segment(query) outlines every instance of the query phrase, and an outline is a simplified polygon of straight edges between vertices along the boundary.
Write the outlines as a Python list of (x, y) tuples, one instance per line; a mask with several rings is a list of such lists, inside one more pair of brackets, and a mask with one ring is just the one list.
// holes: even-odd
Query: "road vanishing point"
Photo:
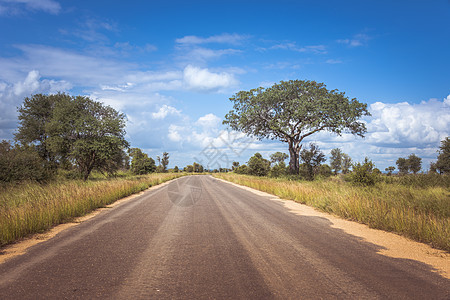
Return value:
[(332, 226), (331, 222), (324, 217), (298, 215), (291, 212), (280, 202), (209, 176), (187, 176), (172, 181), (103, 212), (88, 220), (61, 232), (51, 239), (29, 248), (25, 254), (11, 258), (0, 264), (0, 299), (258, 299), (450, 299), (450, 280), (433, 271), (429, 265), (414, 260), (394, 258), (379, 254), (380, 247)]

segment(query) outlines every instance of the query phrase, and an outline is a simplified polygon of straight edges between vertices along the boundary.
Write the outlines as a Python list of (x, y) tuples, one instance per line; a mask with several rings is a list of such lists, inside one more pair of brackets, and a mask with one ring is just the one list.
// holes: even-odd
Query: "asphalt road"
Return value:
[(207, 176), (184, 177), (102, 213), (89, 220), (62, 232), (53, 238), (30, 248), (25, 255), (13, 258), (0, 265), (0, 299), (69, 299), (78, 298), (137, 299), (450, 299), (450, 281), (434, 273), (428, 265), (410, 260), (391, 258), (378, 254), (379, 247), (330, 226), (326, 218), (294, 215), (277, 202)]

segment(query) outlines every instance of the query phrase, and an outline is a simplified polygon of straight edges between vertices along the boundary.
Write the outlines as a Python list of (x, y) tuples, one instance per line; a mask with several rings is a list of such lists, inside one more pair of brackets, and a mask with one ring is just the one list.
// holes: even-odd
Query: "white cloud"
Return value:
[(168, 137), (171, 141), (176, 142), (180, 142), (182, 139), (182, 135), (181, 137), (180, 131), (183, 131), (183, 127), (172, 124), (169, 126), (168, 133)]
[(155, 113), (152, 113), (152, 117), (155, 119), (162, 119), (166, 118), (166, 116), (170, 114), (173, 115), (178, 115), (182, 112), (171, 106), (166, 105), (162, 105), (164, 106), (160, 107), (159, 111)]
[(406, 102), (391, 104), (376, 102), (369, 107), (373, 117), (369, 120), (368, 127), (368, 142), (375, 145), (390, 147), (408, 148), (413, 146), (418, 147), (427, 147), (432, 145), (436, 145), (445, 137), (449, 135), (450, 129), (450, 107), (447, 103), (448, 97), (441, 102), (434, 99), (418, 104), (410, 104)]
[(184, 80), (187, 85), (188, 89), (203, 91), (221, 90), (235, 86), (239, 83), (235, 78), (234, 75), (226, 72), (216, 73), (210, 72), (207, 68), (203, 69), (189, 65), (184, 69)]
[(345, 44), (349, 46), (349, 47), (353, 47), (366, 46), (371, 38), (371, 37), (366, 34), (361, 33), (353, 36), (353, 38), (349, 39), (341, 39), (337, 40), (338, 43)]
[(208, 114), (199, 118), (196, 123), (204, 128), (210, 129), (211, 128), (217, 128), (221, 121), (221, 119), (215, 115), (211, 113)]
[(34, 11), (43, 11), (52, 14), (58, 14), (61, 10), (61, 6), (58, 2), (51, 0), (0, 0), (0, 14), (13, 14), (11, 15), (20, 14), (23, 10)]
[(17, 113), (16, 108), (21, 105), (25, 97), (29, 97), (33, 94), (40, 93), (49, 93), (64, 92), (72, 88), (71, 84), (65, 81), (58, 81), (45, 79), (41, 79), (40, 72), (33, 70), (27, 73), (25, 78), (14, 83), (4, 82), (0, 81), (0, 139), (11, 139), (13, 132), (17, 126)]
[(206, 38), (192, 35), (190, 36), (185, 36), (182, 38), (175, 39), (178, 44), (191, 45), (203, 44), (212, 43), (233, 44), (237, 44), (246, 39), (248, 39), (248, 36), (244, 35), (234, 34), (223, 33), (225, 34), (211, 36)]

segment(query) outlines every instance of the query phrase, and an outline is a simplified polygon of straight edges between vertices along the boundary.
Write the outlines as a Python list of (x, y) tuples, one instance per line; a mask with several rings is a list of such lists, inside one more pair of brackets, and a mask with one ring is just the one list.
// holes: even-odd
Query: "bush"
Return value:
[(31, 146), (24, 146), (16, 145), (12, 146), (8, 141), (2, 141), (0, 144), (0, 181), (6, 182), (23, 181), (27, 180), (36, 181), (44, 181), (50, 179), (54, 174), (53, 170), (48, 163), (41, 158), (35, 148)]
[(367, 186), (374, 185), (378, 181), (379, 177), (379, 170), (374, 168), (374, 163), (366, 157), (363, 164), (359, 163), (355, 164), (351, 173), (346, 176), (347, 180), (355, 184)]

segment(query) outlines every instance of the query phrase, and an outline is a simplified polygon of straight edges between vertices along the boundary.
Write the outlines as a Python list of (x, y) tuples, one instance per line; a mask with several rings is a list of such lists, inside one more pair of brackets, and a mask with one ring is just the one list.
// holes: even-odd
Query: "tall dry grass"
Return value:
[(284, 179), (274, 179), (232, 174), (214, 174), (214, 176), (279, 196), (280, 198), (293, 200), (351, 220), (366, 224), (373, 228), (391, 231), (421, 242), (428, 243), (437, 248), (450, 251), (450, 192), (448, 188), (436, 186), (424, 188), (381, 182), (372, 187), (355, 186), (339, 180), (327, 180), (310, 182), (306, 181), (301, 182)]
[(144, 190), (150, 187), (181, 176), (181, 174), (165, 173), (116, 179), (89, 181), (71, 181), (57, 182), (44, 185), (36, 183), (26, 183), (18, 185), (8, 185), (0, 187), (0, 246), (13, 242), (30, 234), (44, 231), (55, 225), (69, 221), (74, 218), (81, 216), (97, 208), (102, 207), (124, 197)]

